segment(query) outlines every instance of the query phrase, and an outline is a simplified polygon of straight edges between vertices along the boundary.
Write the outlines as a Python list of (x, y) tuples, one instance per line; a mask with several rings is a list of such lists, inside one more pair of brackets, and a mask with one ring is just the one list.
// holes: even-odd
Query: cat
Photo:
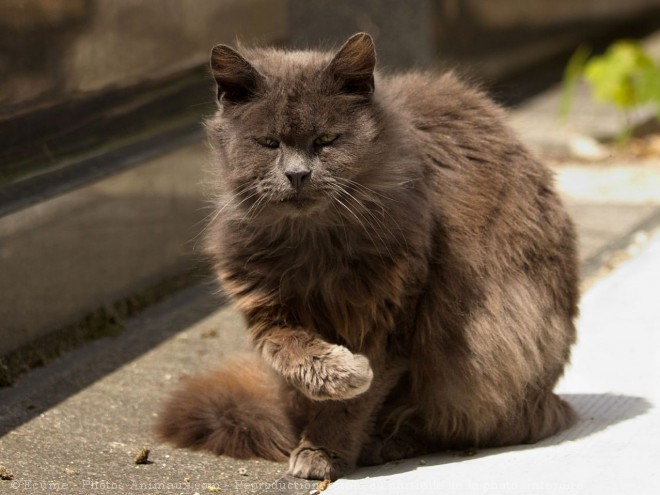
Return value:
[(534, 443), (571, 425), (577, 416), (569, 405), (552, 392), (569, 359), (578, 300), (578, 281), (574, 227), (554, 189), (552, 173), (527, 151), (505, 124), (503, 111), (480, 91), (462, 82), (452, 73), (437, 75), (420, 71), (388, 76), (377, 71), (374, 42), (367, 33), (353, 35), (336, 53), (255, 48), (214, 47), (210, 66), (217, 83), (218, 113), (205, 122), (218, 176), (218, 210), (208, 229), (207, 246), (224, 289), (245, 319), (254, 352), (231, 360), (220, 370), (184, 380), (166, 401), (156, 428), (161, 438), (177, 445), (243, 458), (257, 457), (288, 462), (290, 475), (311, 479), (335, 479), (363, 466), (442, 450)]

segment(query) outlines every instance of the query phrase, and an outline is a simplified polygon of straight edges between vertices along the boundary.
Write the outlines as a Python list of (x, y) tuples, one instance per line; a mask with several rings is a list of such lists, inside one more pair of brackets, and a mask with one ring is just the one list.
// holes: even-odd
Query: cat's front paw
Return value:
[(370, 387), (373, 377), (373, 373), (368, 358), (362, 355), (353, 353), (343, 346), (334, 345), (324, 354), (311, 357), (305, 366), (301, 366), (298, 370), (294, 385), (310, 398), (316, 400), (347, 400), (366, 392)]
[(334, 481), (340, 477), (354, 470), (354, 466), (336, 457), (334, 458), (323, 449), (306, 446), (299, 446), (290, 455), (288, 474), (292, 475), (299, 478), (319, 480), (323, 480), (328, 479)]

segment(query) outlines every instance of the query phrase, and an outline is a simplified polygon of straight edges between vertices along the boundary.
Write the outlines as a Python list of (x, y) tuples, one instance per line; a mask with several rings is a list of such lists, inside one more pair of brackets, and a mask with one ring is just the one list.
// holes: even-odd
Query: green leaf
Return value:
[(655, 99), (653, 95), (657, 89), (657, 74), (660, 70), (637, 42), (623, 40), (614, 43), (603, 55), (593, 57), (586, 63), (584, 72), (585, 78), (593, 88), (595, 99), (602, 102), (615, 104), (622, 108), (632, 107), (650, 99)]
[(656, 67), (645, 67), (639, 71), (635, 83), (638, 95), (639, 103), (655, 102), (655, 103), (660, 105), (660, 68)]
[(573, 101), (578, 82), (583, 74), (585, 65), (591, 53), (591, 48), (582, 43), (575, 51), (571, 57), (564, 72), (562, 84), (562, 92), (559, 113), (559, 117), (566, 117), (568, 114)]
[[(591, 87), (594, 100), (600, 102), (616, 105), (624, 111), (628, 109), (642, 104), (653, 103), (657, 106), (657, 119), (660, 123), (660, 66), (644, 50), (638, 42), (627, 40), (619, 40), (611, 45), (603, 54), (589, 58), (589, 50), (583, 46), (579, 47), (569, 61), (564, 73), (560, 114), (564, 116), (568, 113), (579, 77), (583, 77)], [(625, 141), (630, 137), (632, 130), (629, 125), (619, 134), (619, 140)]]

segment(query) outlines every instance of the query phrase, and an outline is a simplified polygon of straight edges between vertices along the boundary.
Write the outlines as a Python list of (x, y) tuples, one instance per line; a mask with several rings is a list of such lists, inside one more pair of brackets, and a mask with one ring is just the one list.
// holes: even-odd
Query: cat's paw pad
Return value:
[(295, 449), (290, 456), (288, 474), (300, 478), (318, 480), (322, 480), (329, 479), (333, 481), (353, 470), (347, 464), (338, 459), (333, 459), (324, 449), (302, 446)]
[(312, 357), (308, 367), (301, 368), (299, 372), (298, 387), (309, 397), (316, 400), (344, 400), (353, 398), (367, 391), (371, 385), (373, 374), (368, 358), (359, 354), (354, 354), (343, 346), (334, 345), (326, 354)]

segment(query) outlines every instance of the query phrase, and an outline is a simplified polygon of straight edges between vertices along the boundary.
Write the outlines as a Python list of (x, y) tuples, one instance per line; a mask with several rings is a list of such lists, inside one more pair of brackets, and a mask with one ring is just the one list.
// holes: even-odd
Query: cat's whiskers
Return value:
[(372, 226), (372, 230), (379, 239), (392, 259), (393, 255), (387, 243), (377, 226), (384, 231), (386, 231), (392, 236), (391, 230), (369, 210), (363, 202), (359, 200), (352, 194), (343, 188), (340, 188), (342, 193), (348, 202), (352, 201), (357, 207), (356, 209), (359, 213), (360, 209), (365, 214), (360, 214), (367, 224)]
[[(403, 249), (408, 253), (409, 247), (406, 239), (403, 230), (396, 219), (388, 210), (383, 202), (371, 196), (371, 193), (367, 194), (367, 201), (360, 200), (348, 192), (347, 188), (342, 188), (344, 192), (350, 196), (359, 208), (363, 210), (381, 229), (389, 234), (389, 238), (395, 241), (399, 248)], [(376, 206), (379, 208), (381, 219), (367, 206), (367, 202)], [(394, 233), (391, 227), (391, 222), (395, 225), (398, 235)], [(378, 193), (364, 186), (364, 189), (373, 193), (378, 194)], [(353, 190), (356, 194), (365, 193), (361, 190)], [(354, 186), (360, 186), (362, 185), (352, 180)], [(386, 217), (389, 222), (386, 221)], [(349, 181), (350, 179), (345, 179)]]
[(342, 182), (356, 188), (362, 189), (366, 192), (371, 195), (372, 194), (379, 197), (393, 202), (399, 203), (401, 202), (389, 196), (387, 196), (373, 189), (368, 187), (361, 183), (351, 179), (343, 177), (335, 177), (335, 180)]
[(198, 221), (194, 225), (195, 230), (202, 225), (202, 226), (198, 233), (188, 242), (193, 242), (193, 251), (197, 250), (199, 241), (204, 233), (205, 234), (210, 227), (212, 222), (217, 218), (217, 208), (213, 205), (208, 205), (203, 208), (210, 208), (211, 210), (204, 218)]
[(340, 185), (336, 183), (335, 194), (332, 198), (339, 203), (343, 207), (356, 219), (366, 234), (377, 251), (380, 257), (384, 262), (384, 257), (379, 245), (371, 234), (372, 231), (378, 238), (380, 242), (387, 251), (391, 258), (392, 254), (383, 238), (375, 228), (363, 214), (352, 209), (337, 196), (342, 195), (343, 199), (350, 203), (351, 195)]
[[(242, 195), (249, 191), (254, 185), (250, 183), (240, 187), (236, 190), (231, 193), (229, 197), (219, 209), (216, 213), (215, 218), (237, 198)], [(241, 204), (245, 199), (243, 201), (239, 202), (237, 206)]]
[(383, 259), (382, 254), (377, 244), (366, 227), (364, 223), (361, 218), (356, 215), (348, 206), (336, 196), (333, 196), (333, 200), (340, 204), (343, 208), (347, 210), (357, 221), (363, 229), (366, 234), (378, 252), (379, 256)]
[[(239, 202), (234, 205), (234, 208), (237, 209), (244, 203), (249, 200), (262, 193), (259, 192), (261, 191), (255, 190), (248, 195)], [(219, 210), (218, 214), (220, 214), (227, 206), (233, 202), (234, 197), (232, 200), (228, 201), (228, 203)]]
[[(346, 227), (344, 222), (340, 222), (342, 223), (338, 223), (338, 227), (340, 227), (344, 234), (345, 241), (347, 246), (349, 245), (349, 239)], [(343, 215), (342, 215), (334, 201), (332, 201), (329, 203), (337, 215), (340, 219)]]
[(268, 203), (266, 195), (262, 194), (257, 200), (257, 201), (253, 203), (247, 211), (243, 218), (244, 221), (250, 221), (257, 217), (260, 213), (264, 210)]
[[(195, 222), (193, 226), (195, 228), (202, 226), (206, 226), (210, 218), (215, 215), (217, 210), (217, 206), (214, 201), (208, 200), (206, 205), (200, 207), (195, 211), (200, 211), (209, 210), (209, 213), (205, 214), (203, 218)], [(193, 239), (194, 241), (199, 235), (198, 233)]]
[[(369, 202), (376, 204), (381, 207), (381, 211), (383, 215), (388, 217), (392, 222), (396, 224), (397, 229), (402, 235), (404, 242), (406, 242), (406, 250), (408, 250), (407, 241), (405, 241), (405, 236), (403, 236), (403, 230), (398, 223), (396, 219), (388, 210), (385, 206), (384, 202), (378, 198), (382, 198), (390, 202), (402, 204), (401, 202), (389, 196), (387, 196), (358, 182), (351, 179), (340, 177), (335, 177), (335, 180), (344, 183), (366, 195), (369, 196)], [(400, 186), (406, 184), (412, 181), (406, 181), (398, 185)], [(376, 198), (371, 195), (373, 195), (380, 197)]]
[[(194, 249), (197, 249), (197, 245), (199, 240), (219, 218), (223, 211), (239, 197), (244, 194), (252, 188), (254, 184), (248, 184), (241, 187), (231, 194), (221, 207), (218, 208), (213, 212), (206, 216), (204, 220), (206, 223), (205, 227), (191, 240), (195, 242)], [(254, 191), (235, 206), (239, 207), (242, 203), (258, 194), (258, 191)], [(209, 217), (212, 217), (208, 221)]]

